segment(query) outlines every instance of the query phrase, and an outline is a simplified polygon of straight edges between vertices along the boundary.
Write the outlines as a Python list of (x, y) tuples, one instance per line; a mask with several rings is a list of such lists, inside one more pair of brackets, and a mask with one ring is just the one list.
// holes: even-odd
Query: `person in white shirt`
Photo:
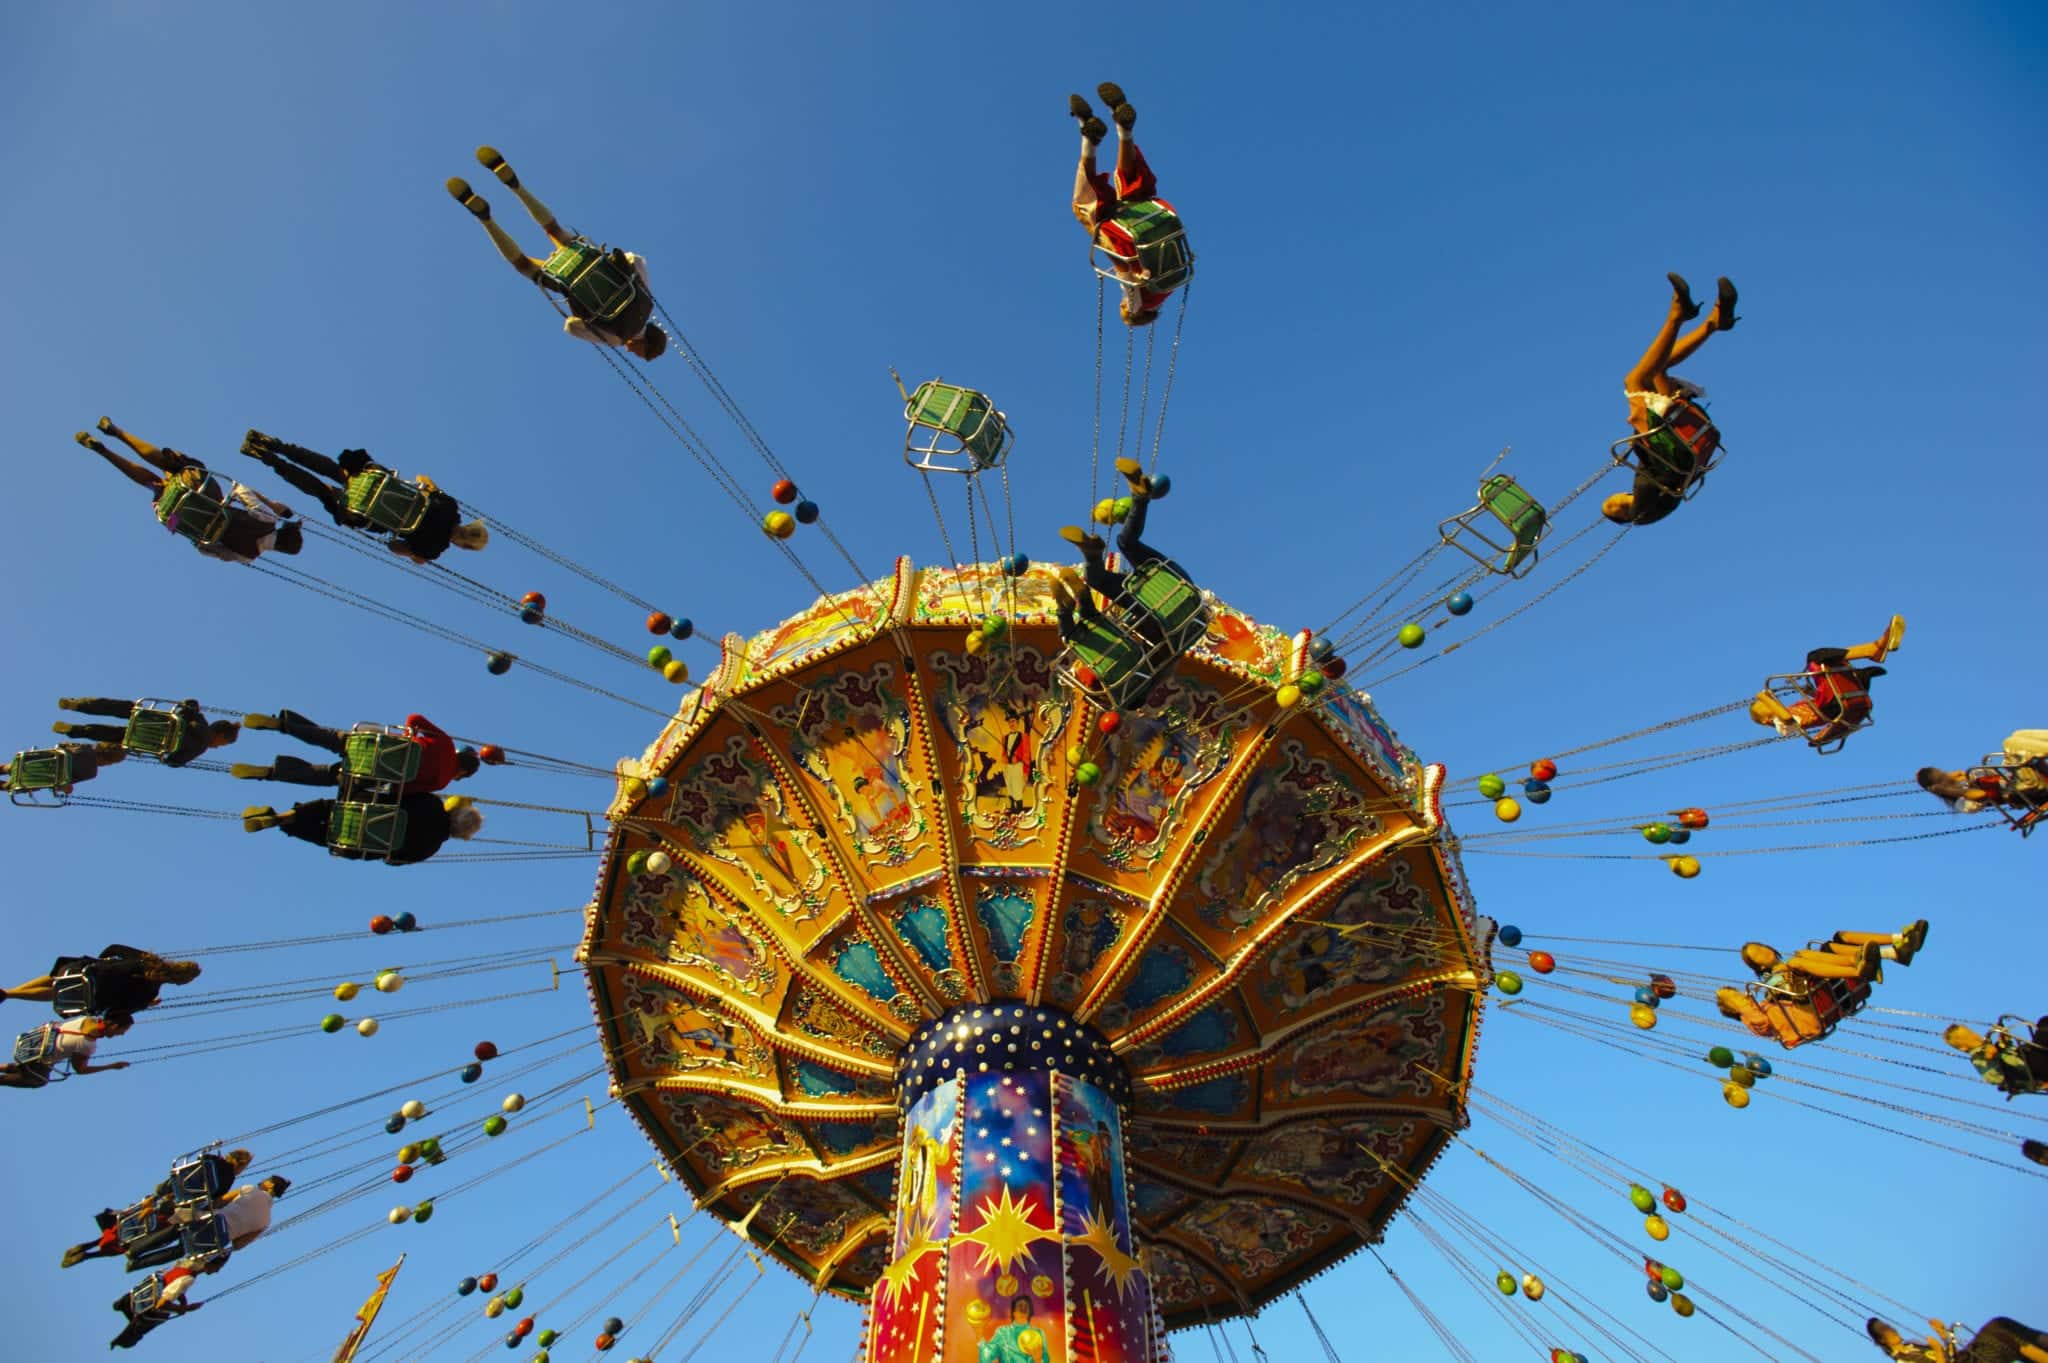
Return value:
[[(217, 1272), (232, 1252), (242, 1249), (266, 1232), (271, 1223), (274, 1202), (291, 1186), (288, 1179), (274, 1174), (253, 1185), (244, 1185), (222, 1196), (213, 1216), (222, 1223), (228, 1241), (227, 1252), (207, 1254), (202, 1260), (187, 1260), (198, 1264), (201, 1272)], [(137, 1243), (127, 1254), (126, 1266), (130, 1273), (177, 1262), (186, 1249), (183, 1227), (174, 1224)]]
[(47, 1085), (58, 1063), (68, 1064), (71, 1072), (80, 1075), (128, 1068), (128, 1061), (119, 1061), (104, 1065), (92, 1065), (90, 1061), (101, 1037), (124, 1035), (134, 1023), (131, 1015), (111, 1014), (104, 1018), (81, 1017), (44, 1025), (53, 1042), (50, 1053), (39, 1059), (0, 1065), (0, 1087), (39, 1088)]
[(570, 311), (563, 330), (579, 340), (624, 349), (648, 362), (658, 358), (666, 349), (669, 337), (651, 321), (654, 303), (644, 258), (618, 249), (605, 249), (562, 226), (550, 209), (525, 189), (514, 171), (494, 147), (482, 146), (475, 153), (480, 164), (511, 190), (543, 229), (556, 250), (546, 259), (529, 258), (513, 237), (492, 218), (489, 204), (459, 177), (445, 181), (447, 192), (482, 224), (500, 253), (523, 277), (564, 298)]

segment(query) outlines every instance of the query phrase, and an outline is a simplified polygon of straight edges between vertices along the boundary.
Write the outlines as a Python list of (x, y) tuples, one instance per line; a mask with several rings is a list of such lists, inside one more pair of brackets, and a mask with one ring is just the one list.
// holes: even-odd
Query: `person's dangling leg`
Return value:
[(341, 763), (316, 764), (288, 755), (279, 755), (268, 767), (248, 764), (233, 764), (229, 770), (236, 779), (257, 779), (319, 787), (334, 787), (340, 785)]
[(353, 525), (362, 519), (349, 510), (342, 490), (283, 457), (266, 451), (254, 456), (280, 478), (293, 488), (315, 498), (337, 523)]
[(59, 700), (58, 705), (60, 709), (103, 717), (127, 720), (134, 714), (135, 708), (134, 702), (116, 698), (98, 697), (66, 697)]
[(17, 1088), (42, 1088), (48, 1083), (48, 1073), (36, 1067), (12, 1063), (0, 1065), (0, 1087)]
[(541, 277), (540, 264), (527, 256), (519, 245), (493, 218), (487, 201), (475, 194), (467, 182), (457, 177), (452, 177), (444, 183), (448, 193), (481, 223), (501, 256), (525, 278), (536, 279)]
[(51, 726), (52, 732), (77, 739), (101, 743), (119, 744), (125, 739), (126, 729), (122, 726), (91, 724), (75, 724), (59, 720)]
[[(1682, 277), (1673, 273), (1668, 275), (1673, 288), (1673, 298), (1665, 320), (1648, 348), (1624, 379), (1624, 392), (1632, 395), (1651, 392), (1669, 396), (1674, 389), (1663, 373), (1668, 367), (1680, 324), (1699, 314), (1698, 305), (1693, 302), (1688, 285)], [(1631, 396), (1631, 420), (1638, 430), (1648, 431), (1656, 418), (1643, 405), (1639, 397)]]
[(281, 709), (276, 715), (254, 714), (245, 716), (242, 723), (245, 728), (259, 730), (277, 730), (299, 741), (339, 754), (344, 751), (345, 737), (340, 731), (315, 724), (302, 715), (288, 709)]
[(1714, 309), (1700, 326), (1676, 341), (1663, 367), (1665, 371), (1675, 368), (1695, 353), (1711, 334), (1731, 329), (1735, 320), (1736, 289), (1732, 282), (1723, 276), (1717, 282), (1717, 299)]
[(1081, 550), (1084, 560), (1083, 576), (1087, 586), (1113, 600), (1121, 599), (1123, 592), (1123, 579), (1121, 574), (1108, 568), (1105, 559), (1107, 544), (1099, 537), (1074, 526), (1066, 526), (1060, 532), (1061, 537)]
[(1091, 236), (1100, 221), (1114, 211), (1114, 192), (1108, 180), (1097, 170), (1097, 155), (1100, 142), (1107, 134), (1107, 129), (1081, 96), (1073, 94), (1070, 98), (1070, 114), (1080, 121), (1082, 141), (1071, 206), (1076, 220)]
[(565, 245), (575, 240), (577, 235), (563, 227), (549, 208), (526, 189), (515, 172), (496, 149), (488, 146), (479, 146), (475, 152), (478, 162), (516, 195), (537, 224), (541, 226), (551, 241), (558, 246)]
[(1167, 556), (1143, 541), (1149, 508), (1149, 481), (1140, 470), (1137, 461), (1120, 457), (1116, 462), (1118, 470), (1124, 473), (1133, 490), (1131, 509), (1118, 531), (1117, 542), (1125, 571), (1129, 572), (1149, 563), (1163, 561)]
[(1870, 643), (1858, 644), (1845, 649), (1825, 651), (1839, 655), (1839, 661), (1866, 660), (1882, 662), (1901, 646), (1905, 630), (1904, 616), (1894, 614), (1890, 619), (1883, 633)]
[(1832, 979), (1867, 980), (1876, 972), (1878, 958), (1874, 947), (1844, 948), (1855, 955), (1803, 949), (1794, 952), (1787, 962), (1789, 968), (1810, 976)]
[(162, 475), (126, 459), (114, 452), (88, 433), (81, 431), (76, 434), (77, 443), (103, 458), (131, 481), (150, 490), (153, 494), (161, 491), (164, 485), (164, 479)]
[(0, 991), (0, 1001), (11, 999), (39, 1002), (49, 1002), (55, 999), (55, 983), (52, 976), (46, 974), (34, 978), (13, 988)]
[(113, 436), (125, 444), (147, 463), (167, 473), (176, 473), (198, 462), (178, 451), (157, 446), (123, 429), (107, 417), (102, 416), (97, 423), (99, 431)]

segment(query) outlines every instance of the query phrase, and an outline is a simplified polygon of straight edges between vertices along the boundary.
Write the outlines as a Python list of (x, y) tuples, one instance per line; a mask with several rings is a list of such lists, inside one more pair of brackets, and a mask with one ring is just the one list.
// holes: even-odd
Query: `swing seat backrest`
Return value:
[(418, 528), (426, 513), (429, 497), (425, 490), (396, 476), (391, 470), (373, 466), (348, 480), (345, 496), (349, 509), (364, 517), (376, 528), (394, 534), (407, 534)]
[[(1149, 273), (1143, 287), (1149, 292), (1167, 292), (1185, 283), (1192, 273), (1193, 256), (1188, 247), (1184, 230), (1175, 212), (1156, 199), (1124, 203), (1112, 220), (1131, 238), (1136, 263)], [(1128, 262), (1131, 257), (1118, 257)]]
[(174, 1202), (181, 1206), (192, 1204), (211, 1204), (226, 1194), (232, 1186), (232, 1173), (224, 1162), (202, 1156), (194, 1156), (173, 1165), (170, 1172), (170, 1183)]
[(166, 757), (177, 749), (184, 736), (183, 718), (173, 710), (148, 708), (138, 706), (128, 719), (121, 745), (128, 752), (159, 759)]
[(94, 1012), (95, 995), (90, 974), (75, 971), (55, 975), (52, 981), (54, 994), (53, 1007), (58, 1016), (68, 1018), (88, 1015)]
[(215, 1214), (190, 1221), (183, 1229), (181, 1257), (187, 1260), (220, 1258), (231, 1252), (231, 1237), (225, 1217)]
[(161, 1275), (153, 1272), (138, 1283), (130, 1292), (128, 1304), (132, 1315), (138, 1318), (145, 1317), (157, 1311), (162, 1304), (163, 1282)]
[(632, 311), (641, 294), (637, 274), (628, 266), (616, 261), (606, 249), (581, 237), (558, 247), (542, 265), (543, 272), (558, 284), (572, 304), (575, 315), (593, 323), (613, 323)]
[(56, 1024), (46, 1024), (18, 1035), (14, 1042), (13, 1059), (14, 1064), (31, 1065), (54, 1061), (56, 1057)]
[(167, 479), (155, 505), (156, 517), (166, 528), (198, 545), (206, 546), (218, 543), (230, 525), (227, 506), (203, 487), (194, 487), (178, 476)]
[(1478, 495), (1479, 504), (1505, 527), (1514, 538), (1516, 550), (1525, 553), (1540, 539), (1546, 527), (1547, 515), (1542, 505), (1509, 475), (1500, 474), (1489, 477), (1481, 484)]
[(12, 760), (6, 786), (10, 793), (56, 789), (73, 783), (73, 754), (66, 749), (56, 748), (19, 753)]
[(421, 756), (420, 746), (404, 736), (379, 732), (352, 732), (344, 738), (343, 765), (350, 777), (401, 785), (412, 780), (417, 774)]
[(1860, 1010), (1872, 992), (1870, 982), (1846, 980), (1826, 980), (1818, 983), (1810, 995), (1810, 1000), (1818, 1016), (1831, 1028), (1838, 1021)]
[(402, 844), (407, 824), (407, 812), (394, 805), (376, 805), (345, 800), (334, 805), (329, 824), (329, 846), (331, 851), (339, 855), (386, 859)]
[(123, 1245), (131, 1245), (160, 1230), (165, 1225), (165, 1220), (151, 1201), (125, 1209), (116, 1220), (116, 1242)]
[[(1098, 701), (1115, 710), (1136, 705), (1150, 690), (1155, 677), (1148, 648), (1127, 629), (1083, 618), (1077, 620), (1075, 632), (1066, 642), (1073, 662), (1091, 669), (1095, 677), (1094, 685), (1080, 687)], [(1064, 669), (1071, 680), (1074, 668)]]
[[(995, 409), (986, 394), (933, 380), (921, 385), (907, 402), (904, 415), (911, 426), (913, 442), (917, 427), (952, 436), (976, 468), (991, 467), (999, 461), (1008, 435), (1005, 416)], [(914, 453), (935, 454), (952, 453), (939, 447), (936, 437), (923, 446), (911, 445)]]
[(1177, 657), (1200, 639), (1207, 626), (1207, 616), (1201, 592), (1186, 577), (1164, 562), (1153, 561), (1128, 573), (1125, 588), (1128, 598), (1158, 624), (1169, 647)]

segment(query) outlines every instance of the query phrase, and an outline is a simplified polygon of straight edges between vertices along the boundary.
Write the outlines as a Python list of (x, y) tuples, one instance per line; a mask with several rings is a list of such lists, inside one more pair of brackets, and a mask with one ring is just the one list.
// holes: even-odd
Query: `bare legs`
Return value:
[(1682, 337), (1678, 331), (1683, 322), (1698, 314), (1698, 306), (1691, 299), (1689, 287), (1679, 275), (1671, 274), (1674, 296), (1664, 321), (1647, 350), (1625, 376), (1624, 389), (1630, 396), (1630, 423), (1638, 432), (1648, 432), (1657, 421), (1640, 394), (1651, 393), (1667, 397), (1678, 396), (1681, 390), (1667, 372), (1692, 356), (1714, 332), (1729, 329), (1734, 323), (1735, 288), (1725, 277), (1718, 282), (1718, 299), (1705, 321)]
[[(461, 178), (450, 178), (445, 186), (450, 195), (482, 224), (501, 256), (525, 278), (539, 278), (541, 262), (527, 256), (512, 236), (492, 218), (489, 204)], [(563, 246), (575, 240), (575, 235), (563, 227), (550, 209), (524, 188), (514, 171), (494, 148), (484, 146), (477, 149), (477, 160), (517, 196), (554, 245)]]

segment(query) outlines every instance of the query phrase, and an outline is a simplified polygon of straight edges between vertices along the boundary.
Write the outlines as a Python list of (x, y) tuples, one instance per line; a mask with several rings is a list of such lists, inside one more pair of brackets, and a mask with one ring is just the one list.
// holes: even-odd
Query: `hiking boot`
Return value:
[(499, 181), (508, 187), (516, 190), (521, 186), (517, 175), (496, 149), (489, 146), (479, 146), (475, 153), (477, 161), (486, 169), (491, 171)]
[(1097, 95), (1106, 106), (1113, 110), (1128, 103), (1125, 93), (1117, 83), (1105, 81), (1097, 85)]
[(1667, 272), (1667, 277), (1671, 284), (1679, 309), (1681, 320), (1690, 320), (1698, 316), (1702, 309), (1693, 299), (1688, 282), (1681, 276), (1674, 272)]
[(73, 725), (65, 721), (56, 721), (51, 726), (51, 732), (60, 735), (70, 735), (73, 731)]
[(57, 708), (68, 710), (81, 710), (87, 702), (88, 698), (78, 697), (66, 697), (58, 699)]
[(1142, 472), (1142, 466), (1137, 460), (1126, 457), (1118, 457), (1115, 462), (1116, 469), (1125, 478), (1134, 497), (1148, 497), (1151, 491), (1151, 480)]
[(267, 714), (256, 713), (244, 715), (242, 722), (243, 728), (258, 730), (278, 730), (280, 726), (277, 717)]
[(1737, 289), (1727, 277), (1720, 277), (1717, 281), (1717, 300), (1713, 320), (1715, 331), (1729, 331), (1738, 320), (1735, 311), (1737, 300)]
[(230, 775), (236, 779), (269, 779), (273, 773), (273, 767), (252, 764), (236, 763), (230, 766)]
[(279, 819), (275, 810), (267, 806), (249, 806), (243, 812), (243, 826), (245, 831), (253, 833), (277, 826)]
[(1094, 557), (1102, 555), (1106, 549), (1106, 542), (1101, 538), (1090, 533), (1078, 526), (1070, 525), (1061, 528), (1059, 534), (1062, 539), (1080, 548), (1085, 556)]
[(1085, 140), (1092, 144), (1099, 144), (1107, 135), (1107, 127), (1102, 120), (1091, 115), (1082, 122), (1081, 131)]
[(1894, 938), (1894, 957), (1900, 965), (1907, 965), (1924, 945), (1928, 929), (1927, 920), (1921, 919), (1909, 925)]
[(85, 1247), (74, 1245), (66, 1250), (60, 1260), (60, 1267), (69, 1268), (75, 1266), (86, 1258)]
[(457, 202), (474, 216), (481, 220), (488, 220), (490, 216), (489, 204), (474, 192), (466, 181), (458, 177), (451, 177), (445, 183), (446, 190)]
[(1069, 108), (1070, 116), (1085, 123), (1094, 117), (1092, 108), (1084, 98), (1078, 94), (1069, 94)]

